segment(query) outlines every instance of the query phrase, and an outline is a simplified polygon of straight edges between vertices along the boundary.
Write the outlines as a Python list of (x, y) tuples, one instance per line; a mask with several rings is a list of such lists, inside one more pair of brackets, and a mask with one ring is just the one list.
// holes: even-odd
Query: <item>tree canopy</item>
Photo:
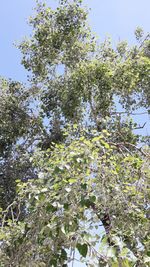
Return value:
[[(140, 27), (135, 30), (135, 44), (131, 47), (126, 41), (120, 41), (115, 47), (109, 37), (101, 44), (94, 35), (88, 25), (88, 11), (82, 0), (63, 0), (58, 3), (57, 9), (53, 10), (44, 3), (37, 1), (36, 13), (30, 20), (30, 24), (33, 30), (31, 38), (22, 40), (19, 47), (22, 53), (22, 63), (30, 75), (28, 88), (19, 82), (1, 78), (0, 85), (0, 211), (0, 266), (22, 267), (27, 266), (49, 266), (60, 267), (70, 266), (77, 262), (83, 263), (87, 266), (122, 267), (141, 267), (150, 266), (150, 230), (149, 226), (150, 212), (150, 169), (149, 136), (144, 137), (135, 131), (141, 127), (134, 122), (133, 115), (141, 109), (150, 115), (150, 35), (144, 33)], [(118, 104), (122, 105), (122, 112), (118, 111)]]

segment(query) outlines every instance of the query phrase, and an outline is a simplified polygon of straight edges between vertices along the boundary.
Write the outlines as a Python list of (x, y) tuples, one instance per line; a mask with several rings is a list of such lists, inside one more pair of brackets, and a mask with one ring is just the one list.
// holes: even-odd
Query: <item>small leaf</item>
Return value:
[(53, 212), (57, 211), (57, 208), (52, 205), (49, 203), (46, 207), (46, 211), (49, 212)]
[(63, 260), (67, 260), (67, 253), (63, 248), (61, 251), (61, 257)]
[(96, 196), (90, 196), (89, 200), (93, 203), (96, 201)]
[(69, 204), (68, 203), (64, 203), (64, 209), (67, 210), (69, 209)]
[(57, 265), (57, 260), (55, 259), (51, 259), (50, 262), (50, 266), (56, 267)]
[(83, 184), (81, 184), (81, 188), (85, 190), (86, 190), (87, 186), (87, 184), (85, 183)]
[(150, 257), (146, 256), (145, 258), (144, 256), (144, 263), (150, 263)]
[(43, 193), (47, 192), (49, 190), (46, 188), (42, 188), (41, 191)]
[(81, 256), (86, 257), (88, 251), (88, 247), (87, 244), (83, 243), (85, 244), (82, 244), (78, 243), (77, 246), (76, 246)]
[(72, 178), (68, 180), (70, 184), (72, 184), (76, 182), (76, 179), (74, 178)]
[(67, 193), (71, 192), (71, 188), (67, 187), (65, 188), (66, 192), (69, 192)]
[(65, 167), (68, 171), (70, 168), (71, 167), (67, 164), (66, 163)]
[(110, 148), (109, 144), (102, 140), (101, 139), (101, 143), (106, 149), (110, 149)]

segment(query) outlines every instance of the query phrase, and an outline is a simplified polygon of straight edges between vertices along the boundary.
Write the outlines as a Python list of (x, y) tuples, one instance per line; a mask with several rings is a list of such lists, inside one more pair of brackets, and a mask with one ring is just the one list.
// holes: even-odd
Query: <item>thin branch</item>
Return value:
[(74, 266), (75, 254), (75, 250), (74, 248), (73, 252), (72, 265), (72, 267)]
[(146, 123), (146, 122), (141, 126), (133, 128), (133, 130), (139, 129), (143, 129), (145, 127)]
[[(12, 213), (12, 208), (15, 203), (16, 205), (16, 201), (14, 201), (14, 202), (10, 204), (4, 212), (3, 211), (4, 215), (2, 221), (2, 229), (3, 229), (5, 222), (6, 217), (9, 211), (10, 208), (11, 210), (11, 215)], [(12, 215), (12, 220), (14, 218)], [(14, 222), (14, 221), (13, 220), (13, 222)]]
[(150, 157), (150, 155), (146, 153), (141, 149), (143, 148), (139, 148), (135, 145), (127, 142), (122, 143), (118, 143), (108, 142), (108, 144), (115, 146), (118, 148), (123, 147), (126, 149), (126, 146), (129, 146), (133, 148), (143, 154), (144, 156), (149, 157)]
[(143, 47), (142, 46), (144, 45), (144, 42), (148, 40), (149, 37), (150, 39), (150, 34), (148, 33), (145, 37), (143, 41), (141, 43), (139, 47), (139, 49)]
[(10, 210), (11, 208), (11, 214), (13, 224), (15, 220), (14, 218), (14, 214), (12, 206), (11, 206)]
[(93, 246), (88, 242), (86, 240), (87, 245), (93, 249), (99, 258), (99, 259), (103, 259), (104, 261), (108, 261), (108, 260), (107, 256), (104, 255), (100, 253), (96, 250), (94, 246)]
[(110, 113), (112, 115), (117, 114), (121, 115), (120, 114), (135, 115), (135, 116), (139, 115), (150, 114), (147, 112), (141, 112), (137, 113), (127, 112), (116, 112), (118, 111)]

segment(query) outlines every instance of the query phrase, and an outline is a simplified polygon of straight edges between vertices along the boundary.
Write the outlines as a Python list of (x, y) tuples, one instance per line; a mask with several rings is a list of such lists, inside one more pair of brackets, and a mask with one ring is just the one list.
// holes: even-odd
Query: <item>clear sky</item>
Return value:
[[(103, 40), (106, 34), (110, 34), (116, 43), (119, 39), (127, 39), (130, 43), (134, 42), (133, 32), (137, 26), (141, 26), (146, 32), (150, 31), (150, 0), (85, 0), (85, 2), (91, 9), (89, 17), (89, 21), (91, 26), (93, 30), (100, 38), (100, 40)], [(21, 55), (19, 51), (13, 46), (13, 42), (17, 41), (22, 40), (23, 36), (28, 35), (32, 32), (27, 24), (27, 19), (33, 12), (32, 8), (36, 5), (34, 0), (1, 0), (0, 7), (0, 75), (5, 77), (14, 79), (25, 82), (27, 73), (24, 69), (20, 64), (21, 59)], [(52, 6), (56, 5), (56, 0), (46, 0)], [(148, 120), (148, 117), (144, 117), (142, 121)], [(75, 264), (74, 266), (84, 266), (78, 263), (77, 265)]]

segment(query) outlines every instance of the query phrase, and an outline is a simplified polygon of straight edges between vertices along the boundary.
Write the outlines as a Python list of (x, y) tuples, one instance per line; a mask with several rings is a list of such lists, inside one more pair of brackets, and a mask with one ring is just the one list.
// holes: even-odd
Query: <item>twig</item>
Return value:
[(137, 113), (127, 112), (119, 112), (115, 111), (117, 112), (112, 112), (111, 115), (118, 114), (122, 114), (133, 115), (137, 116), (138, 115), (150, 114), (147, 112), (141, 112)]
[[(3, 211), (4, 215), (2, 221), (2, 230), (3, 228), (5, 223), (5, 219), (9, 211), (10, 208), (11, 210), (11, 214), (12, 212), (12, 208), (15, 203), (16, 205), (16, 201), (14, 201), (14, 202), (10, 204), (4, 212)], [(13, 216), (13, 218), (14, 218), (14, 217)]]
[(13, 223), (14, 223), (14, 215), (12, 207), (12, 205), (10, 209), (11, 209), (11, 215)]
[(72, 267), (74, 266), (75, 253), (75, 249), (74, 248), (73, 252), (72, 265)]
[(104, 260), (105, 261), (109, 260), (108, 259), (107, 256), (105, 256), (99, 253), (90, 243), (86, 241), (87, 245), (91, 247), (96, 253), (99, 258)]
[(126, 146), (129, 146), (140, 152), (145, 156), (147, 157), (148, 156), (149, 158), (150, 155), (146, 153), (141, 149), (143, 148), (139, 148), (135, 145), (127, 142), (121, 143), (108, 142), (108, 144), (114, 146), (119, 147), (117, 148), (124, 147), (126, 150)]
[(144, 126), (141, 126), (133, 128), (133, 130), (139, 129), (143, 129), (145, 127), (146, 123), (146, 122), (142, 125)]

